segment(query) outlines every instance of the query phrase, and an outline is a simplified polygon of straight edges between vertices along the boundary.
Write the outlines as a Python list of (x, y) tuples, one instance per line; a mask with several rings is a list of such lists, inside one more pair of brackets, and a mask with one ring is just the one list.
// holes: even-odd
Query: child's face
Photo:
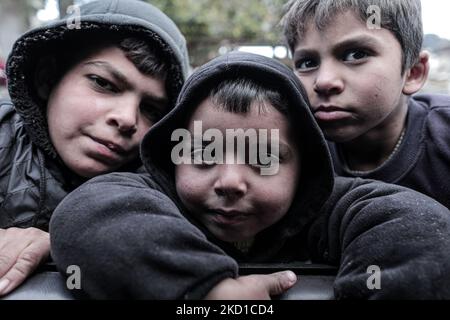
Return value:
[(133, 64), (125, 56), (121, 50), (113, 46), (109, 46), (102, 49), (79, 62), (67, 72), (53, 89), (48, 100), (47, 111), (48, 124), (51, 140), (57, 152), (67, 166), (78, 175), (85, 177), (91, 177), (118, 169), (138, 156), (138, 147), (141, 140), (153, 123), (153, 111), (163, 110), (167, 103), (164, 81), (140, 73)]
[[(300, 158), (298, 148), (293, 138), (290, 126), (285, 117), (271, 105), (267, 103), (267, 110), (260, 112), (258, 106), (252, 105), (248, 113), (244, 114), (231, 113), (223, 110), (214, 105), (210, 99), (206, 99), (199, 106), (191, 117), (187, 128), (194, 136), (194, 121), (202, 121), (202, 132), (212, 128), (219, 129), (225, 138), (227, 129), (243, 129), (244, 133), (248, 129), (258, 130), (266, 129), (269, 136), (272, 129), (279, 129), (279, 163), (278, 172), (274, 175), (261, 175), (259, 165), (251, 165), (248, 161), (243, 164), (237, 164), (233, 160), (218, 164), (182, 164), (176, 166), (175, 175), (177, 192), (185, 206), (213, 234), (222, 241), (232, 242), (252, 239), (259, 232), (273, 224), (282, 218), (288, 210), (295, 194), (299, 177)], [(227, 149), (224, 153), (226, 160), (234, 159), (235, 152)], [(222, 145), (227, 145), (225, 140)], [(255, 143), (263, 143), (259, 140)]]
[(406, 75), (401, 75), (402, 57), (402, 51), (400, 43), (391, 32), (386, 29), (369, 29), (364, 21), (350, 10), (345, 13), (336, 15), (324, 30), (319, 30), (310, 22), (303, 37), (296, 45), (293, 56), (296, 73), (306, 88), (315, 117), (328, 139), (341, 143), (350, 141), (373, 130), (383, 129), (385, 126), (400, 125), (400, 111), (407, 103), (402, 93), (405, 85)]

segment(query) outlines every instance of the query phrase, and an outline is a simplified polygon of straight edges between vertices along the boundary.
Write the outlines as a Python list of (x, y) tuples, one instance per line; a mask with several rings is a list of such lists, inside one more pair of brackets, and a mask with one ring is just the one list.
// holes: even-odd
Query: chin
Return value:
[(222, 235), (222, 238), (218, 238), (221, 240), (225, 242), (231, 243), (236, 242), (244, 242), (249, 240), (247, 239), (250, 239), (254, 237), (250, 237), (242, 235)]
[(326, 136), (326, 140), (332, 142), (339, 144), (344, 143), (351, 141), (352, 140), (340, 137), (330, 136)]
[(105, 174), (110, 172), (114, 170), (113, 169), (105, 166), (79, 166), (70, 169), (77, 174), (79, 176), (85, 178), (92, 178), (102, 174)]
[(220, 234), (216, 232), (212, 232), (213, 234), (218, 240), (229, 243), (238, 242), (242, 241), (240, 238), (233, 235), (229, 234), (220, 233)]
[(355, 133), (348, 132), (347, 130), (337, 129), (323, 129), (324, 137), (325, 135), (326, 140), (337, 143), (346, 143), (351, 141), (357, 138), (359, 135)]

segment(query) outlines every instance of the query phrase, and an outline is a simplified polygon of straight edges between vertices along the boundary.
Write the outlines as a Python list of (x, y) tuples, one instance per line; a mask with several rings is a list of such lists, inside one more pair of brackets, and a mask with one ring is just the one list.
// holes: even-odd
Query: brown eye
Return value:
[(256, 163), (250, 164), (254, 167), (261, 168), (270, 168), (274, 162), (280, 163), (280, 158), (273, 154), (272, 154), (269, 153), (264, 156), (264, 164), (263, 162), (259, 154), (258, 154)]
[(194, 149), (191, 153), (191, 155), (192, 163), (195, 164), (202, 166), (210, 166), (215, 164), (215, 154), (212, 154), (212, 158), (214, 159), (205, 159), (204, 157), (204, 153), (205, 149), (203, 148), (199, 148), (201, 149)]
[(88, 77), (93, 84), (98, 88), (102, 90), (113, 92), (115, 93), (119, 91), (117, 87), (109, 81), (103, 78), (96, 75), (89, 75)]
[(306, 58), (304, 59), (299, 59), (299, 60), (295, 62), (295, 68), (300, 71), (307, 71), (311, 69), (315, 68), (319, 65), (318, 64), (314, 59)]
[(368, 53), (362, 50), (352, 50), (347, 52), (346, 52), (343, 59), (345, 61), (355, 61), (363, 59), (369, 56)]

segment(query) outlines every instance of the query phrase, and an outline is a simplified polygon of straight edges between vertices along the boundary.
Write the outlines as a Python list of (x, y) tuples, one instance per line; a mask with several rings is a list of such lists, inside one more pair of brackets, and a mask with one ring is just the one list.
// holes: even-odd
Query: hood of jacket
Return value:
[(173, 21), (158, 9), (150, 4), (134, 0), (100, 0), (76, 7), (72, 14), (42, 27), (31, 30), (20, 37), (15, 43), (7, 61), (8, 88), (11, 99), (24, 122), (25, 128), (35, 144), (51, 157), (58, 157), (49, 137), (46, 116), (46, 103), (39, 99), (36, 91), (35, 82), (37, 67), (44, 56), (57, 54), (55, 48), (62, 47), (70, 41), (74, 41), (75, 37), (95, 32), (122, 34), (127, 37), (136, 36), (151, 41), (152, 45), (159, 45), (168, 61), (169, 68), (166, 83), (169, 96), (174, 102), (188, 73), (189, 63), (185, 39)]
[(276, 60), (252, 54), (239, 52), (234, 52), (215, 59), (196, 70), (187, 80), (180, 94), (175, 108), (150, 130), (144, 138), (141, 144), (141, 158), (147, 170), (155, 180), (160, 179), (160, 184), (165, 186), (167, 192), (173, 194), (174, 166), (171, 160), (171, 149), (177, 142), (171, 142), (171, 133), (178, 128), (182, 128), (193, 111), (212, 89), (221, 82), (229, 79), (248, 78), (264, 86), (273, 88), (280, 92), (287, 101), (291, 124), (294, 124), (301, 151), (301, 174), (296, 196), (287, 214), (278, 222), (261, 233), (264, 237), (257, 236), (256, 241), (260, 238), (265, 240), (260, 248), (268, 254), (268, 246), (273, 247), (274, 251), (279, 250), (287, 238), (297, 236), (313, 219), (330, 195), (334, 184), (334, 175), (329, 151), (323, 135), (310, 111), (306, 93), (293, 71)]

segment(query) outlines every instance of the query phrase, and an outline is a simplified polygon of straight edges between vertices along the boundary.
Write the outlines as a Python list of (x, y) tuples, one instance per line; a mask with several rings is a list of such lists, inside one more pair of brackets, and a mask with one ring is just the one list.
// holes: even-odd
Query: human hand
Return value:
[(297, 279), (296, 275), (291, 271), (283, 271), (266, 275), (254, 274), (255, 275), (242, 276), (235, 279), (229, 278), (223, 280), (214, 287), (207, 295), (204, 299), (213, 300), (270, 300), (272, 296), (281, 294), (289, 289), (296, 283)]
[(50, 241), (48, 233), (36, 228), (28, 228), (24, 229), (16, 228), (9, 228), (7, 229), (0, 229), (0, 296), (6, 295), (22, 283), (39, 265), (43, 261), (49, 256), (50, 250)]

